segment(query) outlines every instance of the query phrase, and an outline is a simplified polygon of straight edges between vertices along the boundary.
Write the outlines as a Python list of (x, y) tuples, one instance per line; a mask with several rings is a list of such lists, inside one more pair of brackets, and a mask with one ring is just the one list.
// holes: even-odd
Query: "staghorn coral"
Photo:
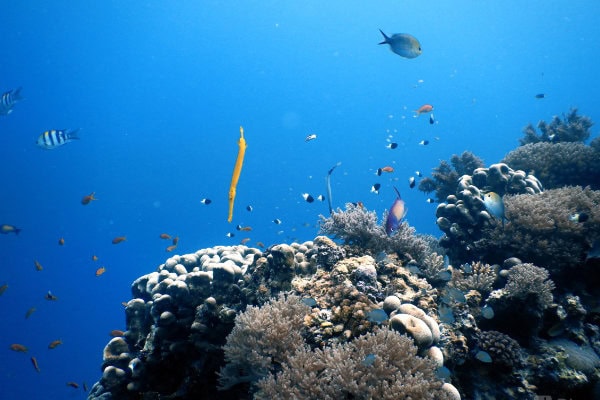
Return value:
[[(545, 142), (527, 144), (509, 152), (502, 161), (520, 170), (529, 171), (535, 170), (536, 177), (543, 183), (546, 188), (556, 188), (568, 185), (573, 186), (580, 185), (584, 186), (589, 185), (594, 189), (600, 189), (600, 146), (587, 146), (582, 143), (550, 143)], [(592, 141), (593, 145), (597, 141)]]
[[(499, 263), (505, 258), (516, 257), (546, 268), (555, 276), (584, 264), (593, 243), (600, 240), (600, 191), (595, 191), (588, 188), (572, 187), (549, 190), (539, 194), (529, 195), (505, 196), (504, 200), (508, 222), (505, 227), (493, 226), (482, 230), (480, 238), (470, 244), (473, 251), (483, 255), (482, 260), (489, 263)], [(581, 223), (574, 219), (576, 215), (582, 213), (589, 218)]]
[(421, 191), (428, 193), (435, 191), (438, 204), (444, 201), (448, 195), (453, 195), (456, 191), (458, 178), (463, 175), (472, 174), (475, 169), (485, 166), (482, 160), (471, 152), (465, 151), (459, 156), (455, 154), (452, 156), (449, 163), (444, 160), (440, 162), (439, 166), (433, 169), (432, 178), (427, 177), (420, 181), (418, 188)]
[(450, 393), (442, 389), (443, 383), (435, 377), (435, 365), (431, 360), (417, 356), (417, 349), (410, 338), (387, 329), (380, 329), (347, 343), (334, 345), (313, 351), (306, 347), (302, 348), (283, 365), (280, 373), (270, 375), (258, 383), (259, 390), (254, 397), (258, 399), (289, 398), (340, 399), (393, 399), (404, 398), (423, 399), (428, 398), (451, 399)]
[(452, 269), (452, 279), (449, 285), (467, 293), (470, 290), (476, 290), (482, 293), (488, 293), (492, 290), (492, 286), (497, 278), (497, 268), (481, 262), (475, 262), (471, 264), (464, 264), (459, 268)]
[(593, 123), (589, 117), (577, 115), (577, 108), (572, 108), (567, 114), (563, 114), (562, 119), (558, 116), (554, 116), (549, 124), (542, 120), (538, 124), (538, 129), (542, 132), (539, 136), (531, 123), (523, 129), (524, 137), (518, 140), (522, 146), (533, 143), (546, 142), (554, 143), (561, 142), (583, 142), (589, 138), (590, 134), (590, 129)]
[(310, 313), (310, 308), (302, 302), (298, 296), (280, 294), (278, 298), (268, 302), (261, 307), (250, 306), (235, 318), (235, 326), (227, 338), (227, 342), (224, 348), (226, 365), (220, 371), (219, 383), (221, 389), (228, 389), (240, 383), (253, 383), (266, 376), (277, 367), (286, 362), (296, 349), (304, 345), (301, 330), (305, 316)]
[(355, 246), (376, 253), (383, 251), (390, 252), (395, 252), (421, 263), (431, 250), (428, 244), (432, 241), (427, 237), (416, 235), (416, 230), (405, 221), (400, 224), (394, 235), (388, 236), (382, 226), (377, 223), (377, 216), (375, 212), (367, 210), (351, 203), (347, 203), (345, 212), (339, 209), (334, 211), (328, 219), (321, 215), (319, 220), (320, 234), (332, 235), (336, 238), (343, 240), (345, 244)]

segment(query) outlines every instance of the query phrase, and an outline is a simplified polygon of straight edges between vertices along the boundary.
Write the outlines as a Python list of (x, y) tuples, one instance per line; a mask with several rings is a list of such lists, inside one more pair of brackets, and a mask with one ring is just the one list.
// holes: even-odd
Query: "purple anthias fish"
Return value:
[(386, 221), (385, 228), (386, 233), (391, 236), (398, 228), (402, 220), (405, 216), (407, 212), (407, 209), (404, 202), (401, 198), (400, 194), (396, 187), (393, 187), (397, 194), (397, 197), (394, 202), (390, 208)]

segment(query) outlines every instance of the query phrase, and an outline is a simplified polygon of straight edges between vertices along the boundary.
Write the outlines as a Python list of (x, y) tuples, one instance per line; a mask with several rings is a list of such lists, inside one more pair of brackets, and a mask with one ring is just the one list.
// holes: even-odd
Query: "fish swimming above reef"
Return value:
[(372, 185), (370, 192), (372, 193), (379, 194), (379, 190), (381, 186), (381, 184), (380, 183), (376, 183)]
[(6, 224), (2, 224), (0, 227), (0, 233), (5, 234), (11, 233), (15, 233), (17, 236), (21, 230), (13, 225)]
[(424, 104), (416, 110), (414, 110), (415, 114), (414, 117), (416, 118), (420, 116), (421, 114), (425, 114), (430, 112), (433, 111), (434, 107), (432, 105), (428, 104)]
[(381, 176), (383, 172), (385, 172), (389, 173), (394, 172), (394, 168), (390, 166), (383, 166), (385, 167), (378, 168), (376, 172), (376, 175)]
[(92, 201), (98, 200), (98, 199), (94, 197), (95, 193), (96, 192), (91, 192), (90, 194), (83, 197), (81, 201), (82, 206), (83, 205), (86, 205), (90, 203)]
[(310, 135), (306, 136), (305, 141), (308, 142), (313, 140), (317, 138), (317, 135), (315, 134), (308, 134)]
[(502, 197), (494, 192), (489, 192), (483, 195), (484, 205), (489, 214), (496, 218), (501, 219), (502, 223), (502, 226), (504, 226), (504, 221), (506, 220), (505, 213), (505, 209)]
[(46, 131), (39, 136), (36, 143), (39, 147), (50, 150), (59, 147), (79, 138), (77, 135), (78, 129), (72, 130), (63, 129), (59, 130), (50, 130)]
[(112, 239), (112, 244), (118, 244), (123, 242), (126, 241), (126, 236), (119, 236)]
[(576, 223), (582, 223), (588, 220), (589, 219), (589, 215), (587, 213), (583, 212), (579, 212), (577, 213), (572, 214), (569, 216), (569, 220)]
[(390, 45), (390, 50), (396, 54), (402, 57), (411, 59), (419, 56), (422, 52), (421, 46), (418, 40), (413, 36), (409, 34), (404, 33), (400, 33), (394, 34), (390, 37), (388, 36), (380, 29), (381, 34), (383, 35), (384, 39), (379, 45), (386, 44)]
[(396, 187), (393, 188), (396, 192), (397, 196), (389, 211), (386, 219), (385, 228), (386, 233), (390, 236), (397, 230), (402, 220), (407, 214), (407, 209), (404, 202), (401, 198), (400, 194)]
[(392, 150), (397, 148), (398, 147), (398, 143), (393, 142), (386, 145), (387, 148), (392, 149)]
[(20, 93), (21, 89), (20, 87), (18, 88), (4, 93), (0, 98), (0, 115), (7, 115), (11, 113), (13, 108), (15, 104), (23, 99)]
[(539, 93), (535, 95), (536, 100), (537, 99), (541, 99), (545, 98), (545, 94), (543, 93)]

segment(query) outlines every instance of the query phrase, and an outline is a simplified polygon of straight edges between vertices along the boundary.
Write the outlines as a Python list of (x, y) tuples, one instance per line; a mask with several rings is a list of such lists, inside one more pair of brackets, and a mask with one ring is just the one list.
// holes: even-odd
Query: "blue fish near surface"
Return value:
[(402, 33), (394, 34), (390, 37), (380, 30), (380, 31), (384, 38), (384, 40), (378, 44), (387, 44), (390, 46), (390, 50), (396, 54), (402, 57), (411, 59), (419, 56), (422, 52), (421, 46), (418, 40), (413, 36), (409, 34)]
[(385, 226), (385, 230), (388, 235), (392, 235), (398, 228), (400, 224), (402, 219), (406, 216), (407, 210), (404, 202), (401, 198), (400, 194), (396, 187), (393, 187), (397, 194), (397, 198), (396, 199), (390, 208), (386, 221)]
[(21, 89), (19, 86), (19, 89), (11, 90), (3, 94), (0, 98), (0, 115), (7, 115), (11, 113), (12, 109), (15, 104), (23, 99), (20, 93)]
[(65, 130), (50, 130), (43, 133), (38, 137), (36, 144), (40, 147), (46, 149), (54, 149), (79, 138), (77, 135), (78, 129), (72, 130)]
[(489, 214), (496, 218), (501, 219), (502, 223), (502, 226), (504, 226), (504, 221), (506, 220), (505, 213), (505, 209), (503, 200), (501, 196), (494, 192), (487, 192), (483, 197), (484, 205)]

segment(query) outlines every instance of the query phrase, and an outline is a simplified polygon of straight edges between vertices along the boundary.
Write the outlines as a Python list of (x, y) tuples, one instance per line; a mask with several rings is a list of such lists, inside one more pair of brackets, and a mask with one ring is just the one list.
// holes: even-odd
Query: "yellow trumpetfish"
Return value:
[(233, 210), (234, 202), (236, 194), (236, 188), (239, 178), (242, 169), (245, 152), (247, 146), (246, 142), (244, 138), (244, 131), (242, 126), (240, 126), (240, 139), (238, 140), (238, 144), (239, 148), (237, 157), (233, 172), (232, 178), (229, 191), (229, 207), (228, 222), (232, 222)]

